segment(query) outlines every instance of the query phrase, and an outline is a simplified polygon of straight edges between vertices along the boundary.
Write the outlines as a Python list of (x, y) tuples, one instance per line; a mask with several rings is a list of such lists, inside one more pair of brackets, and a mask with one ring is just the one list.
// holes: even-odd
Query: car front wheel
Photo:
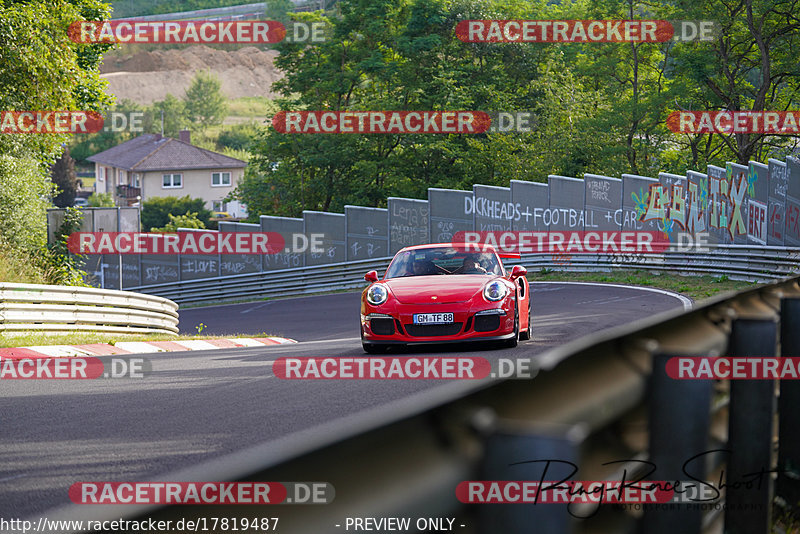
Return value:
[(530, 303), (529, 299), (529, 305), (527, 313), (528, 313), (528, 319), (527, 326), (526, 330), (520, 333), (520, 340), (532, 340), (532, 325), (531, 318)]
[(384, 352), (388, 349), (388, 345), (384, 344), (374, 344), (365, 342), (363, 330), (362, 329), (361, 334), (362, 347), (364, 351), (369, 354), (379, 354)]
[(362, 343), (363, 350), (369, 354), (378, 354), (382, 353), (386, 351), (387, 347), (386, 345), (381, 345)]
[(519, 319), (518, 306), (515, 305), (515, 317), (514, 326), (513, 337), (503, 342), (503, 347), (508, 348), (513, 348), (518, 345), (519, 335)]

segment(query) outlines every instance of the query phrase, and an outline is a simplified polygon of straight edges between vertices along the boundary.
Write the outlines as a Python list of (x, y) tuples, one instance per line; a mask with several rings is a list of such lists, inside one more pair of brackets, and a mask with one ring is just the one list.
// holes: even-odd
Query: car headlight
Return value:
[(491, 282), (484, 287), (483, 294), (485, 298), (489, 301), (497, 301), (501, 300), (506, 297), (508, 293), (508, 289), (505, 284), (501, 282), (496, 280), (496, 281)]
[(383, 304), (388, 298), (388, 290), (384, 285), (380, 284), (373, 284), (367, 291), (366, 297), (368, 302), (373, 305), (377, 306)]

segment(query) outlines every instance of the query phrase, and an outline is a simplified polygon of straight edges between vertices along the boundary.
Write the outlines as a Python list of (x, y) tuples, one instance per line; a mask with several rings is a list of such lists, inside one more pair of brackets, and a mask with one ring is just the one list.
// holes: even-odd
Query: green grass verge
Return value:
[(215, 339), (245, 337), (269, 337), (273, 334), (262, 333), (244, 336), (240, 334), (222, 335), (185, 335), (151, 334), (120, 334), (98, 333), (78, 333), (50, 334), (34, 333), (4, 334), (0, 335), (0, 348), (7, 348), (43, 345), (75, 345), (101, 343), (115, 344), (119, 342), (138, 341), (167, 341)]
[(539, 271), (529, 272), (528, 279), (532, 281), (578, 281), (611, 283), (652, 287), (676, 292), (689, 297), (696, 301), (700, 301), (723, 292), (737, 291), (754, 287), (759, 284), (750, 282), (729, 280), (726, 276), (717, 277), (709, 276), (683, 276), (672, 274), (655, 274), (644, 270), (622, 271), (617, 271), (609, 273), (587, 273), (552, 271)]
[(270, 98), (263, 96), (255, 96), (251, 97), (242, 97), (228, 101), (228, 117), (238, 117), (250, 119), (264, 119), (269, 115), (276, 113), (279, 108)]

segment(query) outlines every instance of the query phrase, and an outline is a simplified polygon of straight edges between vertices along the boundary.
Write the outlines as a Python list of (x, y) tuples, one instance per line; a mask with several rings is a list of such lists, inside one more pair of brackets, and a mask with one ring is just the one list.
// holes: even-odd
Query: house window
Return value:
[(162, 174), (162, 188), (182, 188), (182, 174)]
[(138, 173), (133, 173), (132, 176), (131, 186), (138, 188), (140, 187), (140, 174)]
[(99, 182), (103, 182), (105, 178), (105, 167), (101, 166), (98, 166), (97, 181)]
[(231, 172), (216, 172), (212, 174), (212, 186), (231, 186)]
[(226, 204), (224, 201), (220, 200), (214, 200), (216, 201), (212, 201), (212, 211), (219, 212), (225, 212), (226, 210)]

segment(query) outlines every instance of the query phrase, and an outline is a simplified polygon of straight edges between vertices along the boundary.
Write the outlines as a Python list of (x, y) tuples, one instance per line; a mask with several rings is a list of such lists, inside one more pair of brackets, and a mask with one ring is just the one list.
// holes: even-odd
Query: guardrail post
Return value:
[[(772, 513), (773, 482), (769, 472), (772, 468), (772, 449), (776, 403), (774, 380), (731, 380), (728, 431), (728, 445), (729, 451), (726, 478), (725, 534), (753, 534), (769, 532)], [(733, 320), (728, 351), (730, 356), (767, 357), (776, 355), (777, 325), (773, 319), (738, 318)]]
[[(674, 482), (688, 479), (683, 470), (685, 461), (707, 450), (707, 440), (710, 417), (710, 409), (712, 386), (712, 380), (677, 380), (669, 377), (666, 371), (667, 360), (678, 354), (656, 353), (653, 357), (653, 364), (649, 395), (649, 460), (657, 467), (651, 479)], [(672, 510), (645, 509), (641, 531), (650, 534), (691, 534), (700, 533), (702, 528), (702, 508), (688, 504)]]
[[(797, 423), (796, 411), (800, 406), (800, 380), (783, 380), (780, 385), (779, 410), (779, 443), (777, 493), (785, 502), (788, 509), (796, 515), (800, 514), (800, 428)], [(781, 326), (780, 331), (781, 357), (800, 357), (800, 298), (792, 297), (781, 299)]]
[[(548, 481), (559, 481), (570, 476), (574, 468), (570, 465), (579, 466), (581, 445), (588, 433), (582, 425), (555, 428), (552, 432), (535, 432), (522, 428), (499, 428), (488, 437), (484, 462), (481, 474), (483, 480)], [(572, 532), (574, 521), (568, 512), (566, 504), (516, 504), (481, 504), (479, 511), (480, 533), (527, 534), (533, 531), (551, 534), (564, 534)]]

